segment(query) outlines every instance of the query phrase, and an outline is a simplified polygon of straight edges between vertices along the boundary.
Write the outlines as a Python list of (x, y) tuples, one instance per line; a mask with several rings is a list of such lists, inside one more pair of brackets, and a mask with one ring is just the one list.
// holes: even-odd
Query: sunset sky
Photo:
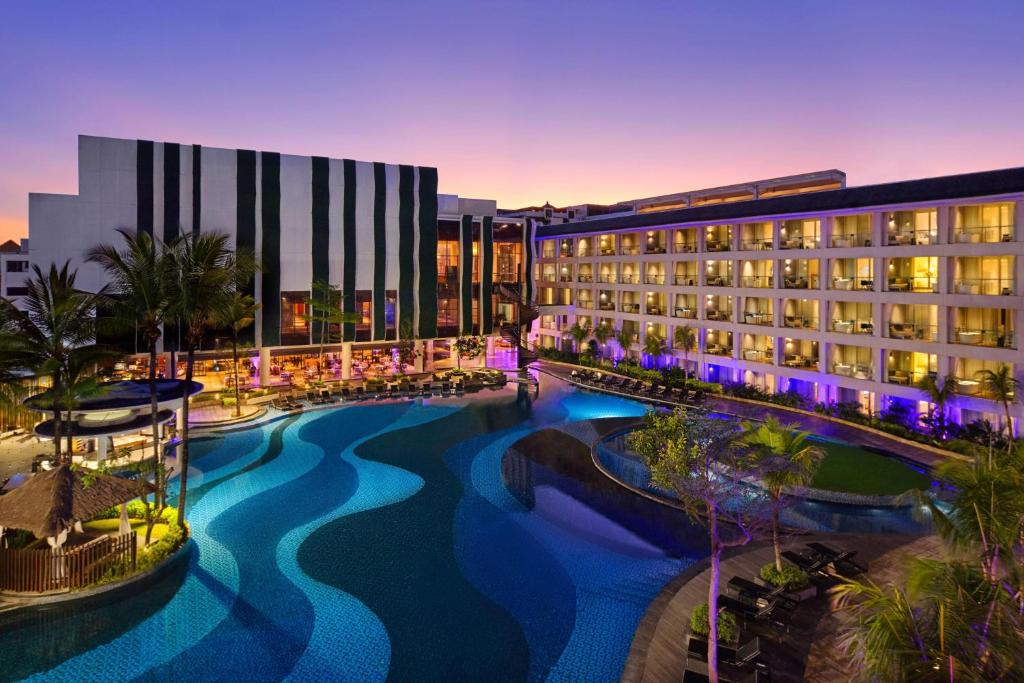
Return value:
[(1024, 50), (1020, 49), (1024, 2), (650, 2), (461, 2), (355, 3), (247, 2), (152, 3), (24, 2), (6, 4), (0, 23), (0, 239), (25, 236), (29, 191), (76, 193), (76, 135), (81, 133), (438, 166), (441, 192), (497, 199), (503, 208), (542, 203), (606, 202), (825, 168), (845, 169), (850, 185), (1024, 164)]

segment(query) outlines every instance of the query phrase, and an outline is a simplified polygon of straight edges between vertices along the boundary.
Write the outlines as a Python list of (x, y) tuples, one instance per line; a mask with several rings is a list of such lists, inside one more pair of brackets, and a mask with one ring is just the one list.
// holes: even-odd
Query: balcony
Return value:
[(696, 309), (693, 307), (685, 307), (687, 306), (679, 307), (678, 306), (674, 308), (673, 317), (687, 319), (696, 319)]
[(818, 319), (816, 318), (793, 315), (787, 315), (783, 317), (783, 327), (794, 329), (818, 329)]
[(577, 282), (582, 283), (593, 283), (594, 281), (593, 275), (589, 274), (584, 274), (580, 273), (577, 278)]
[(731, 276), (727, 275), (713, 275), (709, 273), (707, 276), (706, 286), (713, 287), (732, 287)]
[(553, 273), (543, 273), (540, 278), (541, 282), (548, 283), (553, 283), (557, 281), (556, 275)]
[(750, 275), (741, 277), (741, 286), (748, 288), (757, 288), (772, 289), (774, 280), (772, 275)]
[(809, 289), (818, 289), (817, 276), (811, 276), (809, 280), (806, 276), (788, 276), (783, 278), (782, 287), (785, 289), (800, 289), (804, 290)]
[(757, 238), (745, 239), (741, 241), (741, 249), (749, 251), (768, 251), (773, 249), (773, 240), (769, 236), (764, 238)]
[(780, 240), (780, 249), (786, 250), (805, 249), (812, 249), (820, 247), (820, 242), (817, 235), (790, 235)]
[(616, 309), (614, 302), (605, 301), (601, 301), (598, 305), (598, 309), (604, 311), (615, 311)]
[(746, 361), (770, 364), (774, 364), (774, 350), (770, 348), (759, 349), (757, 348), (742, 349), (741, 357)]
[(887, 291), (891, 292), (912, 293), (937, 293), (938, 289), (938, 280), (937, 276), (909, 276), (907, 277), (895, 276), (887, 279)]
[(756, 311), (746, 311), (743, 315), (743, 322), (748, 325), (769, 326), (773, 326), (774, 324), (773, 314), (770, 312)]
[(892, 322), (889, 324), (888, 337), (895, 339), (899, 339), (925, 341), (935, 341), (937, 337), (936, 327), (933, 325), (927, 325), (910, 322)]
[(674, 284), (684, 286), (696, 286), (697, 282), (696, 273), (690, 274), (676, 274), (674, 277)]
[(603, 273), (598, 275), (598, 283), (602, 283), (613, 284), (617, 282), (617, 276), (613, 273)]
[(1013, 331), (1007, 331), (996, 329), (991, 329), (967, 327), (956, 327), (950, 341), (957, 344), (1003, 348), (1015, 348), (1015, 343)]
[(731, 345), (721, 345), (717, 343), (713, 343), (709, 342), (705, 350), (705, 353), (711, 355), (727, 357), (732, 357), (733, 351)]
[(657, 285), (661, 285), (665, 283), (665, 276), (662, 274), (652, 274), (648, 273), (645, 278), (645, 284)]
[(593, 309), (593, 301), (589, 299), (578, 299), (576, 306), (579, 309)]
[(696, 253), (696, 241), (680, 241), (676, 240), (673, 245), (673, 253)]
[(629, 274), (622, 274), (620, 282), (623, 284), (640, 284), (640, 275), (636, 273), (631, 273)]
[(869, 320), (847, 319), (833, 319), (831, 328), (833, 332), (848, 334), (859, 334), (872, 335), (874, 332), (873, 323)]
[(1014, 293), (1014, 278), (987, 278), (983, 277), (967, 278), (956, 278), (953, 287), (953, 293), (971, 295), (995, 295), (1008, 296)]
[(599, 248), (598, 252), (600, 256), (614, 256), (618, 254), (614, 246), (603, 245)]
[(937, 373), (931, 372), (917, 372), (902, 368), (889, 368), (885, 381), (887, 383), (905, 386), (914, 386), (927, 377), (935, 377)]
[(873, 378), (873, 366), (869, 364), (859, 363), (850, 363), (839, 361), (835, 361), (830, 369), (830, 373), (839, 376), (851, 377), (855, 379), (870, 380)]
[(707, 309), (705, 312), (705, 319), (711, 321), (732, 321), (732, 311), (730, 310)]
[(635, 256), (640, 255), (640, 247), (635, 245), (631, 245), (623, 244), (620, 250), (621, 255), (628, 256)]
[(625, 302), (621, 304), (621, 311), (626, 313), (640, 314), (640, 303), (629, 303)]
[(999, 225), (969, 226), (957, 228), (954, 232), (954, 242), (962, 244), (1012, 242), (1013, 240), (1014, 227), (1011, 223), (1007, 225)]

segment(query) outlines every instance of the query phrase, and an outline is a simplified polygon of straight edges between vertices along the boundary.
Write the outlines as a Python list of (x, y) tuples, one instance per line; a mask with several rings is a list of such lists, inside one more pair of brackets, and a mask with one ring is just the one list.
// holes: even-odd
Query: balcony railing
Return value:
[(750, 239), (745, 239), (741, 241), (741, 249), (753, 251), (765, 251), (773, 249), (773, 242), (772, 238), (752, 238)]
[(782, 287), (785, 289), (818, 289), (818, 281), (817, 276), (811, 276), (809, 278), (802, 276), (783, 277)]
[(906, 386), (914, 386), (927, 377), (935, 377), (937, 373), (931, 372), (917, 372), (907, 369), (889, 367), (885, 380), (888, 383)]
[(729, 357), (732, 357), (732, 346), (724, 346), (717, 344), (708, 344), (705, 350), (706, 354)]
[(623, 245), (620, 250), (622, 255), (640, 255), (640, 246)]
[(863, 234), (848, 234), (844, 236), (839, 235), (833, 236), (832, 243), (833, 248), (870, 247), (872, 244), (871, 236)]
[(664, 307), (660, 305), (656, 304), (648, 304), (646, 307), (646, 313), (649, 315), (659, 316), (666, 315), (667, 313)]
[(675, 241), (673, 248), (673, 253), (696, 253), (696, 242), (691, 242)]
[(640, 304), (636, 303), (625, 303), (625, 302), (621, 304), (621, 311), (625, 313), (631, 313), (638, 314), (640, 311)]
[(645, 248), (645, 254), (665, 254), (667, 250), (664, 245), (647, 245)]
[(731, 287), (731, 276), (713, 275), (707, 275), (706, 286), (717, 287)]
[(625, 274), (621, 276), (620, 282), (623, 284), (640, 284), (640, 274)]
[(577, 281), (581, 283), (593, 283), (594, 279), (592, 274), (584, 274), (580, 273), (577, 278)]
[(841, 361), (836, 361), (831, 365), (830, 372), (835, 375), (850, 377), (865, 380), (871, 380), (873, 377), (873, 366), (869, 364), (855, 363), (849, 363)]
[(1012, 295), (1014, 291), (1014, 282), (1013, 278), (959, 278), (954, 281), (954, 288), (953, 293), (958, 294), (1006, 295)]
[(724, 252), (730, 250), (729, 242), (716, 239), (707, 239), (706, 241), (705, 248), (707, 252)]
[(573, 282), (573, 279), (571, 275), (567, 274), (564, 274), (559, 276), (559, 282), (564, 283), (568, 283)]
[(873, 278), (841, 277), (833, 277), (831, 289), (843, 291), (872, 291), (874, 288), (874, 282)]
[(769, 275), (755, 275), (751, 276), (743, 276), (741, 279), (741, 286), (748, 288), (764, 288), (769, 289), (773, 287), (773, 276)]
[(891, 231), (887, 233), (887, 246), (931, 245), (937, 243), (937, 232), (927, 229), (921, 230), (913, 230)]
[(745, 324), (765, 326), (771, 326), (774, 324), (773, 319), (773, 314), (764, 312), (752, 312), (748, 311), (743, 314), (743, 321)]
[(790, 236), (780, 240), (780, 249), (786, 250), (797, 249), (812, 249), (817, 248), (821, 245), (817, 236)]
[(541, 259), (553, 259), (556, 257), (556, 253), (554, 249), (543, 249), (541, 255)]
[(542, 282), (549, 282), (551, 283), (556, 282), (556, 276), (553, 274), (542, 274), (541, 279)]
[(749, 348), (741, 350), (741, 357), (745, 360), (751, 362), (756, 362), (774, 364), (774, 350), (770, 348), (765, 349)]
[(1015, 348), (1014, 334), (1012, 330), (1006, 331), (966, 327), (956, 327), (950, 341), (959, 344), (984, 346), (1002, 348)]
[(645, 278), (645, 283), (655, 285), (661, 285), (665, 283), (665, 276), (662, 274), (647, 274)]
[(598, 283), (611, 283), (613, 284), (617, 282), (616, 275), (612, 274), (600, 274), (598, 277)]
[(684, 286), (696, 286), (697, 282), (696, 273), (690, 275), (684, 274), (676, 274), (674, 277), (674, 284)]
[(873, 324), (871, 321), (854, 319), (833, 319), (831, 327), (832, 331), (847, 334), (867, 334), (869, 335), (874, 333)]
[(957, 228), (954, 233), (954, 241), (958, 243), (987, 243), (1010, 242), (1013, 240), (1014, 228), (1013, 224), (1003, 226), (969, 226)]
[(732, 321), (732, 310), (724, 310), (710, 309), (705, 311), (705, 319), (711, 321)]
[(935, 325), (918, 324), (911, 322), (903, 322), (897, 323), (889, 322), (889, 337), (895, 339), (902, 339), (926, 341), (934, 341), (937, 337)]
[(615, 247), (601, 247), (599, 250), (599, 256), (612, 256), (617, 255), (617, 251), (616, 251)]
[(582, 309), (593, 309), (593, 300), (583, 300), (581, 299), (577, 301), (577, 308)]
[(587, 258), (592, 256), (592, 251), (588, 248), (581, 248), (577, 250), (577, 258)]
[(608, 311), (615, 311), (616, 309), (614, 303), (606, 302), (601, 302), (598, 306), (599, 310)]
[(920, 276), (906, 277), (894, 276), (887, 279), (887, 291), (893, 292), (916, 293), (937, 293), (938, 289), (938, 278), (934, 276)]
[(786, 367), (817, 370), (818, 364), (817, 358), (812, 357), (801, 354), (786, 354), (781, 364)]
[(675, 307), (673, 317), (689, 319), (696, 319), (696, 309), (693, 307)]
[(789, 315), (783, 317), (783, 327), (798, 329), (818, 329), (818, 319), (814, 318), (799, 316), (787, 316)]

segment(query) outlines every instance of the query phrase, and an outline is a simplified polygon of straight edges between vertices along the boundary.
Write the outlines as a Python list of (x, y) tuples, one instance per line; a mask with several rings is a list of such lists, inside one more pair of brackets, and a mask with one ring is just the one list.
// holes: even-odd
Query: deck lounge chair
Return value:
[(867, 565), (857, 562), (854, 558), (856, 551), (839, 551), (819, 542), (806, 543), (807, 547), (817, 555), (820, 559), (832, 564), (837, 574), (844, 577), (851, 577), (866, 573), (868, 569)]
[[(719, 662), (735, 667), (743, 667), (757, 664), (763, 653), (760, 637), (754, 637), (735, 649), (724, 646), (720, 644), (718, 650)], [(687, 644), (687, 660), (691, 658), (706, 662), (708, 643), (707, 639), (701, 636), (690, 635)]]
[(751, 619), (763, 622), (780, 629), (787, 630), (789, 626), (789, 614), (778, 608), (777, 603), (773, 602), (764, 607), (742, 601), (728, 596), (720, 595), (718, 601), (718, 606), (732, 612), (745, 620)]
[(350, 387), (341, 387), (341, 396), (344, 401), (351, 400), (353, 396)]
[(324, 400), (318, 395), (312, 391), (306, 391), (306, 400), (312, 405), (320, 405), (324, 403)]
[(796, 603), (781, 596), (785, 587), (772, 587), (759, 584), (739, 576), (734, 576), (729, 581), (727, 585), (739, 598), (745, 595), (764, 600), (779, 600), (783, 608), (792, 609), (796, 607)]

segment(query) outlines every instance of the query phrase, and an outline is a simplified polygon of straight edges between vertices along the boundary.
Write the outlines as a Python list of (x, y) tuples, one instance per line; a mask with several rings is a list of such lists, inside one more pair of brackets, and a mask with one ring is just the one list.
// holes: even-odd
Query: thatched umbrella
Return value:
[[(0, 498), (0, 537), (4, 528), (26, 529), (38, 538), (47, 538), (50, 545), (56, 549), (64, 543), (69, 529), (77, 522), (88, 519), (113, 506), (125, 503), (139, 496), (138, 483), (106, 474), (88, 473), (72, 469), (70, 465), (64, 464), (54, 469), (38, 473), (24, 484)], [(122, 507), (122, 518), (126, 514)]]

